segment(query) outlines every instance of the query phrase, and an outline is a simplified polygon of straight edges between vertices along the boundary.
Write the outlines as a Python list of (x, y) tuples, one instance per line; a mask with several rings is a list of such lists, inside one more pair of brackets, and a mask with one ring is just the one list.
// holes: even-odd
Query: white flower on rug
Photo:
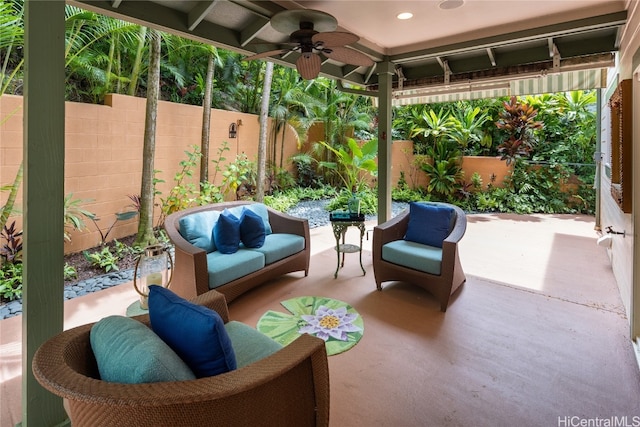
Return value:
[(352, 332), (359, 332), (363, 329), (353, 324), (358, 317), (357, 313), (348, 313), (346, 307), (340, 307), (334, 310), (323, 305), (316, 310), (315, 314), (309, 315), (301, 315), (301, 318), (309, 324), (299, 328), (299, 333), (308, 333), (316, 336), (326, 341), (331, 337), (341, 341), (348, 341), (347, 333)]

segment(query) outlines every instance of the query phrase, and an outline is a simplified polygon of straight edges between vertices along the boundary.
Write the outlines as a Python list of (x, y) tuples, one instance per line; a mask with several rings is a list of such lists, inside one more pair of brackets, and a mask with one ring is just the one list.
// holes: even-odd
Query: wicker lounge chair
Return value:
[[(188, 381), (131, 384), (109, 383), (100, 380), (89, 338), (92, 323), (68, 330), (54, 337), (41, 346), (34, 356), (32, 368), (36, 379), (49, 391), (64, 398), (65, 407), (74, 427), (89, 426), (223, 426), (327, 426), (329, 415), (329, 380), (327, 358), (324, 341), (306, 334), (270, 356), (243, 368), (215, 376)], [(214, 290), (197, 298), (193, 301), (216, 310), (226, 323), (229, 317), (224, 297)], [(136, 317), (148, 326), (148, 315)]]
[[(388, 281), (403, 281), (417, 285), (425, 289), (436, 297), (441, 307), (441, 311), (445, 312), (448, 307), (450, 296), (467, 280), (459, 260), (458, 243), (465, 234), (467, 221), (465, 213), (457, 206), (444, 203), (434, 203), (435, 205), (448, 207), (454, 210), (454, 219), (447, 236), (442, 243), (442, 249), (440, 267), (440, 274), (434, 274), (388, 261), (384, 259), (383, 246), (392, 242), (401, 241), (405, 238), (410, 218), (409, 209), (388, 221), (374, 228), (372, 248), (373, 252), (373, 265), (377, 289), (382, 291), (382, 283)], [(424, 224), (424, 233), (430, 233), (429, 224)], [(414, 254), (418, 250), (414, 245)]]

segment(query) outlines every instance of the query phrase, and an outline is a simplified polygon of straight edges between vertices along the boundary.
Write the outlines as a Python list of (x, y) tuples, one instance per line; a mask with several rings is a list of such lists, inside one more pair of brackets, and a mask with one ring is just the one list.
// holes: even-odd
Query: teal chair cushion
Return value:
[(217, 250), (214, 242), (212, 232), (220, 214), (220, 211), (206, 211), (192, 214), (181, 218), (178, 222), (180, 235), (192, 244), (208, 253)]
[(409, 222), (405, 236), (405, 240), (415, 242), (420, 244), (442, 248), (443, 242), (451, 231), (453, 222), (455, 218), (455, 212), (450, 206), (441, 206), (433, 203), (417, 202), (410, 202)]
[(196, 378), (194, 374), (184, 361), (156, 334), (149, 327), (134, 319), (122, 316), (110, 316), (98, 321), (90, 330), (90, 342), (98, 367), (101, 379), (108, 382), (131, 384), (192, 380)]
[(151, 285), (149, 289), (149, 313), (150, 321), (153, 331), (161, 337), (190, 368), (198, 378), (209, 377), (236, 369), (236, 361), (233, 348), (222, 319), (217, 312), (206, 307), (192, 303), (180, 297), (168, 289), (157, 285)]
[(435, 275), (441, 275), (442, 252), (442, 248), (425, 245), (405, 240), (396, 240), (382, 246), (382, 259), (388, 262)]
[(305, 240), (302, 236), (284, 233), (275, 233), (266, 236), (264, 245), (259, 248), (251, 249), (254, 251), (264, 254), (265, 264), (268, 265), (275, 262), (304, 250), (305, 246)]
[(264, 334), (245, 324), (235, 321), (231, 321), (224, 325), (232, 343), (236, 357), (237, 367), (239, 369), (258, 361), (280, 350), (283, 346), (279, 343)]
[(209, 288), (212, 289), (229, 282), (261, 269), (265, 266), (265, 256), (254, 249), (246, 249), (242, 248), (233, 254), (223, 254), (218, 251), (206, 254), (209, 282)]

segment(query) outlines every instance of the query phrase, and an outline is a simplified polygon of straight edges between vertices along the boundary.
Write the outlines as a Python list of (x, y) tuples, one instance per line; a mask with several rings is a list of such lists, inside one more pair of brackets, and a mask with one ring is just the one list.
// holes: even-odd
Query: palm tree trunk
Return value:
[(156, 31), (151, 29), (151, 44), (148, 73), (147, 96), (144, 139), (143, 144), (143, 163), (140, 206), (140, 213), (137, 236), (134, 246), (144, 247), (156, 241), (153, 230), (154, 185), (153, 187), (155, 145), (160, 75), (160, 61), (161, 39), (160, 34)]
[(135, 59), (131, 75), (129, 86), (128, 95), (135, 96), (138, 80), (139, 78), (143, 54), (143, 50), (146, 40), (146, 36), (147, 28), (141, 25), (139, 36), (139, 42)]
[(13, 210), (14, 205), (18, 191), (20, 188), (23, 176), (23, 162), (21, 162), (15, 178), (10, 190), (8, 198), (5, 204), (0, 211), (0, 231), (5, 226), (9, 216)]
[(267, 62), (266, 65), (263, 86), (261, 107), (260, 114), (260, 131), (258, 149), (257, 182), (256, 201), (263, 202), (265, 190), (264, 185), (266, 174), (266, 158), (267, 130), (268, 118), (270, 95), (273, 72), (273, 62)]
[(111, 90), (112, 72), (113, 64), (115, 53), (115, 47), (117, 40), (117, 35), (114, 35), (111, 39), (108, 56), (108, 60), (106, 72), (105, 93), (109, 93)]
[(209, 55), (205, 86), (205, 90), (203, 102), (203, 116), (202, 125), (201, 148), (200, 171), (200, 177), (199, 182), (203, 183), (208, 181), (209, 175), (208, 165), (209, 161), (210, 122), (211, 120), (211, 104), (213, 80), (215, 64), (213, 51)]
[(287, 121), (283, 120), (282, 132), (281, 143), (280, 159), (279, 164), (279, 168), (282, 169), (283, 167), (283, 160), (284, 152), (285, 138), (287, 126)]

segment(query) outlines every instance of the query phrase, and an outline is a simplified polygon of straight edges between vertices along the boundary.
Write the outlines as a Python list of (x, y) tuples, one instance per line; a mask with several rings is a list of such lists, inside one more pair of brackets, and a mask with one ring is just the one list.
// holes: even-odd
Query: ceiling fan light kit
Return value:
[(444, 10), (448, 10), (455, 9), (460, 7), (464, 5), (464, 0), (442, 0), (439, 4), (439, 8)]
[(338, 62), (360, 66), (371, 66), (375, 63), (365, 54), (344, 46), (355, 43), (360, 39), (357, 35), (348, 32), (334, 31), (337, 27), (337, 20), (332, 16), (323, 12), (304, 9), (299, 9), (282, 11), (274, 15), (270, 22), (273, 29), (284, 34), (289, 34), (289, 40), (293, 47), (264, 52), (249, 56), (243, 59), (248, 60), (260, 59), (292, 52), (299, 52), (301, 55), (296, 62), (296, 68), (302, 78), (309, 80), (317, 77), (321, 69), (322, 61), (319, 54)]
[(303, 53), (296, 62), (296, 67), (298, 71), (302, 78), (308, 80), (316, 78), (319, 70), (321, 66), (321, 61), (319, 56), (315, 54), (311, 53)]

